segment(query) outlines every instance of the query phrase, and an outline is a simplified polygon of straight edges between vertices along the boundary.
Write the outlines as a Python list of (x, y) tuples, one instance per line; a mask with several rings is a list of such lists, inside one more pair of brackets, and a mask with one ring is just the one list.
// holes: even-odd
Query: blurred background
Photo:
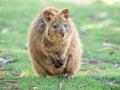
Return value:
[[(120, 6), (120, 0), (24, 0), (10, 0), (12, 1), (6, 0), (1, 0), (0, 3), (0, 48), (5, 49), (9, 49), (11, 48), (16, 49), (20, 48), (19, 49), (25, 48), (25, 44), (27, 41), (27, 36), (29, 25), (32, 20), (40, 10), (46, 7), (53, 6), (51, 7), (56, 7), (61, 9), (66, 8), (70, 9), (71, 16), (75, 23), (78, 31), (80, 34), (80, 36), (82, 39), (85, 50), (85, 56), (90, 56), (89, 53), (94, 52), (96, 52), (101, 51), (105, 54), (107, 50), (107, 53), (114, 54), (118, 49), (117, 50), (115, 49), (119, 47), (120, 42), (119, 38), (120, 38), (119, 34), (120, 32), (120, 25), (119, 21), (120, 17), (120, 9), (119, 4)], [(111, 45), (111, 46), (106, 48), (102, 48), (102, 47), (106, 47), (106, 45)], [(100, 57), (104, 55), (101, 55), (101, 56), (97, 55), (97, 57)], [(93, 53), (93, 57), (94, 55), (94, 53)], [(111, 47), (112, 45), (112, 49)]]
[[(11, 71), (15, 73), (23, 73), (23, 77), (24, 75), (23, 71), (24, 72), (32, 72), (32, 68), (29, 59), (28, 53), (26, 48), (29, 26), (34, 17), (36, 16), (38, 12), (44, 8), (52, 6), (52, 7), (56, 7), (61, 9), (68, 8), (70, 11), (71, 17), (75, 23), (76, 26), (83, 44), (83, 48), (84, 52), (82, 61), (83, 63), (81, 72), (83, 76), (82, 76), (83, 81), (81, 79), (81, 83), (87, 80), (89, 81), (94, 80), (97, 82), (96, 86), (93, 85), (89, 86), (88, 84), (88, 89), (82, 89), (85, 90), (93, 90), (93, 89), (89, 89), (94, 87), (94, 89), (95, 90), (98, 90), (98, 86), (100, 90), (119, 90), (120, 88), (120, 54), (120, 0), (0, 0), (0, 76), (4, 75), (3, 76), (5, 79), (9, 77), (13, 79), (16, 78), (11, 76)], [(22, 80), (18, 78), (16, 79), (20, 80), (25, 83), (21, 84), (20, 85), (21, 89), (23, 87), (27, 90), (29, 86), (34, 84), (32, 82), (31, 84), (25, 81), (29, 80), (29, 78), (23, 79)], [(72, 83), (78, 85), (78, 79), (74, 80), (76, 81), (72, 80), (74, 81), (68, 84), (70, 88), (67, 88), (67, 82), (65, 88), (64, 86), (64, 90), (76, 90), (76, 86), (75, 87), (70, 84)], [(52, 81), (45, 81), (47, 85), (53, 88), (53, 89), (50, 90), (58, 90), (53, 86), (57, 84), (55, 82), (52, 87), (51, 82)], [(9, 84), (0, 84), (0, 90), (3, 90), (2, 86), (3, 87), (4, 87)], [(41, 81), (41, 86), (45, 88), (44, 82)], [(88, 79), (89, 75), (93, 75), (94, 79), (90, 77), (90, 80)], [(11, 70), (7, 71), (3, 67), (10, 69)], [(35, 84), (38, 79), (37, 78), (34, 82), (34, 78), (33, 81)], [(39, 88), (39, 82), (41, 78), (40, 79), (37, 84)], [(110, 89), (111, 87), (116, 88), (114, 89)], [(77, 77), (81, 77), (80, 73), (79, 76)], [(103, 79), (101, 81), (101, 78), (105, 78)], [(43, 88), (42, 90), (47, 90)], [(3, 73), (4, 71), (5, 75)], [(4, 89), (7, 90), (9, 89)], [(13, 90), (15, 89), (10, 89)]]

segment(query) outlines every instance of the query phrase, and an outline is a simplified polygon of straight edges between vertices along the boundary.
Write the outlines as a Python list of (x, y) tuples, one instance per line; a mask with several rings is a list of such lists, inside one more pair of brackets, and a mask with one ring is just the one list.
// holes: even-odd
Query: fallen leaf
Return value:
[(14, 62), (14, 60), (5, 58), (0, 58), (0, 63), (7, 64), (9, 64)]
[(79, 88), (82, 88), (88, 86), (92, 84), (92, 85), (96, 83), (96, 81), (86, 81), (85, 83), (80, 85)]
[(111, 55), (115, 54), (116, 51), (119, 50), (119, 47), (118, 47), (114, 45), (113, 45), (107, 41), (104, 41), (103, 44), (104, 47), (99, 50), (99, 52), (108, 51), (109, 51), (110, 56)]
[(14, 80), (0, 80), (0, 82), (4, 82), (13, 83), (18, 83), (18, 81)]
[(118, 26), (114, 27), (113, 26), (113, 30), (118, 31), (120, 31), (120, 27)]
[(83, 60), (82, 65), (95, 64), (103, 64), (109, 62), (105, 59), (99, 60), (93, 59), (95, 58), (90, 58), (84, 57)]
[(115, 54), (115, 51), (114, 50), (109, 53), (111, 55)]
[(102, 45), (106, 47), (113, 47), (113, 46), (109, 41), (105, 40)]
[(115, 64), (115, 67), (120, 69), (120, 64)]
[[(0, 50), (0, 54), (2, 54), (8, 51), (6, 50)], [(0, 40), (0, 45), (2, 43), (3, 44), (4, 43), (3, 40)]]
[(5, 60), (3, 58), (0, 58), (0, 63), (1, 63)]
[(30, 72), (24, 72), (18, 77), (26, 77), (30, 75)]
[(80, 28), (79, 32), (82, 33), (88, 32), (87, 31), (87, 29), (83, 27), (80, 27)]
[(89, 63), (87, 64), (96, 64), (100, 63), (96, 60), (91, 60), (87, 62)]
[(40, 88), (33, 86), (28, 90), (38, 90)]
[(62, 89), (63, 82), (60, 82), (59, 85), (59, 90), (63, 90)]
[(116, 83), (115, 80), (111, 80), (103, 79), (104, 78), (100, 79), (101, 82), (106, 83), (112, 86), (117, 85), (118, 86), (120, 85)]
[(4, 76), (4, 72), (0, 72), (0, 77)]
[(9, 64), (15, 62), (11, 59), (4, 59), (3, 62), (3, 64)]
[(89, 75), (97, 74), (103, 72), (100, 70), (88, 70), (86, 73)]
[(18, 77), (21, 75), (17, 73), (13, 73), (12, 75)]
[(105, 63), (105, 61), (101, 60), (97, 60), (91, 59), (93, 60), (89, 59), (91, 60), (85, 62), (85, 64), (98, 64)]
[(98, 13), (97, 12), (96, 17), (100, 18), (104, 18), (108, 16), (108, 12), (107, 11), (103, 11)]
[(18, 76), (18, 77), (22, 74), (15, 72), (17, 71), (10, 71), (10, 73), (14, 76)]
[(95, 21), (99, 18), (97, 17), (94, 15), (95, 16), (91, 16), (87, 18), (86, 17), (86, 22), (90, 23)]
[(98, 51), (101, 52), (111, 50), (111, 51), (115, 49), (111, 47), (105, 47), (103, 48), (102, 48)]
[(103, 21), (99, 23), (98, 22), (98, 27), (101, 28), (107, 27), (108, 26), (112, 24), (113, 20), (111, 19), (107, 19)]
[(84, 71), (84, 72), (88, 70), (89, 69), (81, 68), (80, 71)]
[(29, 72), (28, 70), (26, 71), (19, 75), (21, 76), (18, 77), (26, 77), (35, 75), (36, 77), (36, 73), (32, 72)]
[(7, 70), (9, 70), (5, 67), (0, 67), (0, 71)]
[(5, 89), (3, 90), (12, 90), (12, 87), (8, 86), (3, 88)]
[(6, 27), (2, 29), (1, 32), (1, 33), (5, 33), (4, 34), (8, 32), (9, 29)]
[(20, 90), (20, 88), (18, 87), (16, 88), (14, 89), (16, 90)]
[(0, 52), (1, 53), (2, 53), (1, 49)]
[[(6, 90), (20, 90), (20, 88), (18, 87), (11, 86), (7, 86), (2, 89)], [(13, 88), (14, 88), (15, 89), (13, 89)]]
[(78, 87), (81, 88), (88, 86), (88, 84), (83, 84)]

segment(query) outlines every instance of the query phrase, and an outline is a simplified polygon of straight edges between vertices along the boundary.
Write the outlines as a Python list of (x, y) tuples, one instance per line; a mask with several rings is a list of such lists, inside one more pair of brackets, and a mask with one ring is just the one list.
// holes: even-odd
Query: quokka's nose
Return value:
[(62, 36), (63, 37), (65, 33), (66, 32), (62, 29), (61, 31), (60, 29), (60, 33)]

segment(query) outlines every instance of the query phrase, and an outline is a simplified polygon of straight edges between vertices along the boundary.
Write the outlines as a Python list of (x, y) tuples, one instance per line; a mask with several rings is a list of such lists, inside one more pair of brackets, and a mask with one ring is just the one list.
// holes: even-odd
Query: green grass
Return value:
[[(7, 64), (3, 64), (0, 60), (0, 68), (4, 67), (8, 69), (6, 70), (0, 70), (0, 90), (7, 90), (4, 88), (11, 87), (11, 90), (18, 90), (15, 88), (20, 88), (20, 90), (59, 90), (61, 86), (61, 90), (119, 90), (120, 88), (120, 30), (118, 31), (114, 29), (117, 27), (120, 29), (120, 9), (119, 4), (113, 5), (111, 6), (100, 3), (101, 4), (96, 3), (88, 6), (80, 5), (81, 6), (71, 4), (71, 3), (58, 2), (50, 0), (45, 1), (43, 0), (40, 1), (40, 0), (34, 1), (36, 0), (0, 0), (0, 59), (4, 58), (5, 60), (10, 58), (13, 62)], [(42, 8), (46, 7), (47, 6), (54, 6), (60, 8), (69, 8), (71, 13), (71, 17), (72, 17), (75, 23), (83, 43), (83, 45), (84, 53), (82, 61), (86, 64), (83, 64), (81, 68), (85, 69), (78, 72), (75, 78), (70, 79), (65, 81), (63, 77), (55, 77), (49, 78), (37, 77), (37, 76), (33, 74), (31, 63), (30, 64), (28, 53), (26, 47), (28, 29), (29, 25), (33, 18)], [(103, 46), (103, 42), (107, 41), (113, 46), (108, 49), (108, 46)], [(17, 81), (16, 83), (8, 82), (1, 82), (4, 80), (13, 80)], [(105, 12), (108, 15), (101, 17), (100, 18), (100, 14)], [(11, 73), (24, 75), (20, 77), (11, 74)], [(104, 26), (105, 25), (101, 22), (107, 22), (108, 24)], [(91, 60), (94, 62), (90, 64)], [(95, 62), (99, 62), (98, 61), (100, 62), (96, 64)], [(99, 26), (102, 24), (102, 27)], [(116, 48), (118, 49), (114, 48), (113, 47), (118, 47)], [(7, 30), (6, 32), (4, 31)]]

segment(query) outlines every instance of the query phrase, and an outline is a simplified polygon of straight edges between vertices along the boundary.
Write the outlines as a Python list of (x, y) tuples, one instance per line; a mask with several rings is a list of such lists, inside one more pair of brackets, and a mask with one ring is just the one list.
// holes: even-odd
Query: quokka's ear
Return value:
[(68, 20), (70, 13), (69, 14), (69, 9), (63, 9), (60, 13), (60, 15), (66, 19), (67, 20)]
[(46, 21), (48, 22), (52, 20), (55, 15), (50, 11), (45, 11), (43, 14)]

